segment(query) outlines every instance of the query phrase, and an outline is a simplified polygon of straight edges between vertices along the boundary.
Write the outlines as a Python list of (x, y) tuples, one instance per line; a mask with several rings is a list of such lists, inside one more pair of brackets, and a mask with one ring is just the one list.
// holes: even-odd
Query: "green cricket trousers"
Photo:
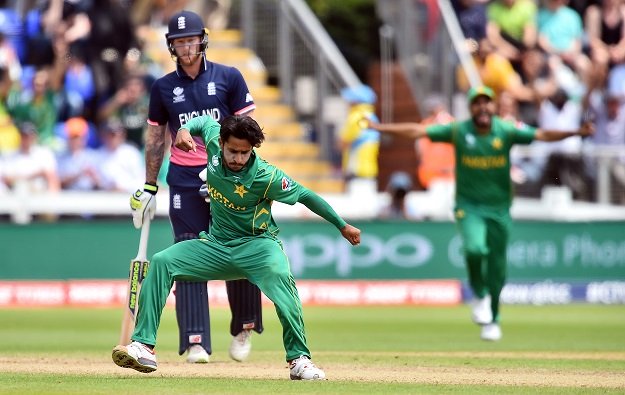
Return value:
[(456, 208), (455, 212), (456, 222), (463, 241), (463, 247), (467, 268), (469, 284), (475, 297), (482, 298), (489, 294), (491, 298), (491, 309), (493, 316), (493, 322), (499, 322), (499, 298), (506, 281), (507, 265), (507, 248), (511, 224), (511, 217), (508, 209), (492, 210), (464, 206)]
[(150, 345), (156, 345), (156, 336), (163, 308), (175, 280), (196, 281), (246, 279), (258, 286), (263, 293), (273, 302), (283, 329), (283, 342), (286, 353), (286, 360), (290, 361), (304, 355), (311, 357), (306, 340), (301, 303), (287, 257), (279, 240), (271, 236), (248, 237), (227, 241), (219, 241), (214, 236), (201, 232), (200, 238), (177, 243), (153, 256), (148, 273), (143, 283), (139, 299), (139, 306), (136, 327), (131, 339)]

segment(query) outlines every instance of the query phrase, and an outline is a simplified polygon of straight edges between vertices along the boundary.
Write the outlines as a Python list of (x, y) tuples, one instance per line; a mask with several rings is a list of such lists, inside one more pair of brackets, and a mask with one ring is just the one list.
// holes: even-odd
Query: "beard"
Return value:
[(196, 63), (201, 58), (202, 52), (197, 52), (199, 53), (189, 53), (182, 56), (178, 56), (178, 63), (183, 66), (190, 66)]
[(491, 114), (487, 111), (480, 111), (480, 112), (472, 116), (473, 123), (480, 129), (485, 128), (490, 128), (492, 121), (492, 114)]

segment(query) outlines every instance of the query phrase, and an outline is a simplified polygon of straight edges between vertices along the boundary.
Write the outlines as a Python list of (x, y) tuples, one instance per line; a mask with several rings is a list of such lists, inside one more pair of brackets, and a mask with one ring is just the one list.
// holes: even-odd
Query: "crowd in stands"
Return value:
[(164, 74), (164, 69), (145, 54), (145, 33), (154, 26), (160, 27), (184, 2), (93, 0), (56, 0), (20, 1), (0, 0), (0, 192), (19, 189), (27, 191), (92, 190), (131, 192), (144, 183), (143, 136), (146, 125), (149, 91), (152, 81)]
[[(513, 174), (518, 193), (537, 197), (542, 187), (549, 184), (566, 185), (572, 190), (575, 199), (596, 200), (597, 152), (607, 146), (625, 148), (625, 0), (458, 0), (454, 3), (458, 19), (482, 82), (497, 93), (500, 115), (510, 120), (549, 129), (574, 130), (585, 120), (592, 119), (596, 124), (596, 134), (587, 141), (571, 138), (556, 144), (532, 143), (527, 154), (516, 153)], [(625, 204), (625, 154), (616, 154), (607, 159), (612, 188), (613, 203)], [(469, 81), (463, 70), (459, 69), (456, 78), (459, 90), (466, 91), (469, 87)]]
[[(53, 191), (63, 189), (122, 191), (131, 192), (144, 182), (142, 151), (150, 84), (166, 71), (144, 49), (146, 33), (150, 26), (163, 26), (170, 15), (187, 5), (189, 1), (53, 0), (0, 1), (0, 192), (23, 187)], [(532, 144), (527, 152), (516, 152), (512, 176), (520, 194), (537, 197), (545, 184), (569, 185), (575, 198), (595, 200), (599, 160), (592, 147), (625, 147), (625, 0), (453, 0), (456, 12), (482, 82), (497, 93), (500, 116), (511, 120), (550, 129), (576, 129), (585, 118), (593, 118), (597, 133), (588, 140), (568, 139), (558, 144)], [(418, 181), (426, 190), (438, 170), (443, 178), (450, 179), (450, 163), (440, 159), (453, 156), (446, 147), (435, 144), (430, 147), (418, 147), (420, 163)], [(625, 204), (625, 154), (613, 154), (606, 160), (612, 187), (612, 202)], [(431, 98), (426, 107), (433, 122), (453, 119), (440, 98)], [(467, 91), (470, 81), (460, 68), (455, 77), (459, 91)], [(28, 166), (24, 163), (36, 162), (38, 166)]]

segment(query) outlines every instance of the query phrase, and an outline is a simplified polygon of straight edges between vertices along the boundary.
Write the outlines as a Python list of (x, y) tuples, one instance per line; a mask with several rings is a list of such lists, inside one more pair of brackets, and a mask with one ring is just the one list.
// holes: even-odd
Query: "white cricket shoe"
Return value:
[(493, 321), (493, 317), (491, 309), (491, 299), (490, 294), (480, 299), (476, 298), (471, 302), (472, 308), (472, 318), (473, 322), (479, 325), (485, 325), (489, 324)]
[(298, 358), (290, 361), (290, 380), (325, 380), (325, 375), (324, 371), (315, 366), (313, 362), (306, 356), (303, 355)]
[(248, 329), (244, 329), (235, 336), (233, 338), (229, 350), (229, 354), (232, 359), (239, 362), (242, 362), (248, 358), (251, 351), (251, 341), (252, 331)]
[(499, 341), (502, 337), (502, 332), (499, 324), (495, 323), (490, 323), (482, 327), (481, 334), (481, 339), (488, 341)]
[(189, 363), (207, 363), (210, 361), (210, 357), (206, 350), (202, 346), (198, 344), (192, 344), (187, 350), (187, 356), (186, 361)]
[(112, 352), (112, 358), (114, 363), (120, 367), (133, 369), (143, 373), (151, 373), (157, 369), (156, 354), (145, 345), (139, 342), (134, 341), (127, 346), (119, 345), (114, 348)]

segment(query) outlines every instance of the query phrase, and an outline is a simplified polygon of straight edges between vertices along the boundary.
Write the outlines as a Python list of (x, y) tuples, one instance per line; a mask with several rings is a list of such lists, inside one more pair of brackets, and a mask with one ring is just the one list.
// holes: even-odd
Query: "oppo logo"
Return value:
[(348, 277), (354, 269), (370, 268), (387, 262), (394, 266), (405, 268), (413, 268), (426, 264), (431, 258), (433, 254), (433, 246), (430, 240), (417, 234), (407, 233), (398, 234), (388, 239), (383, 239), (374, 235), (362, 235), (361, 246), (354, 248), (341, 237), (332, 237), (327, 235), (311, 233), (305, 236), (282, 237), (285, 250), (289, 258), (292, 272), (296, 276), (300, 275), (307, 269), (335, 266), (338, 277)]

